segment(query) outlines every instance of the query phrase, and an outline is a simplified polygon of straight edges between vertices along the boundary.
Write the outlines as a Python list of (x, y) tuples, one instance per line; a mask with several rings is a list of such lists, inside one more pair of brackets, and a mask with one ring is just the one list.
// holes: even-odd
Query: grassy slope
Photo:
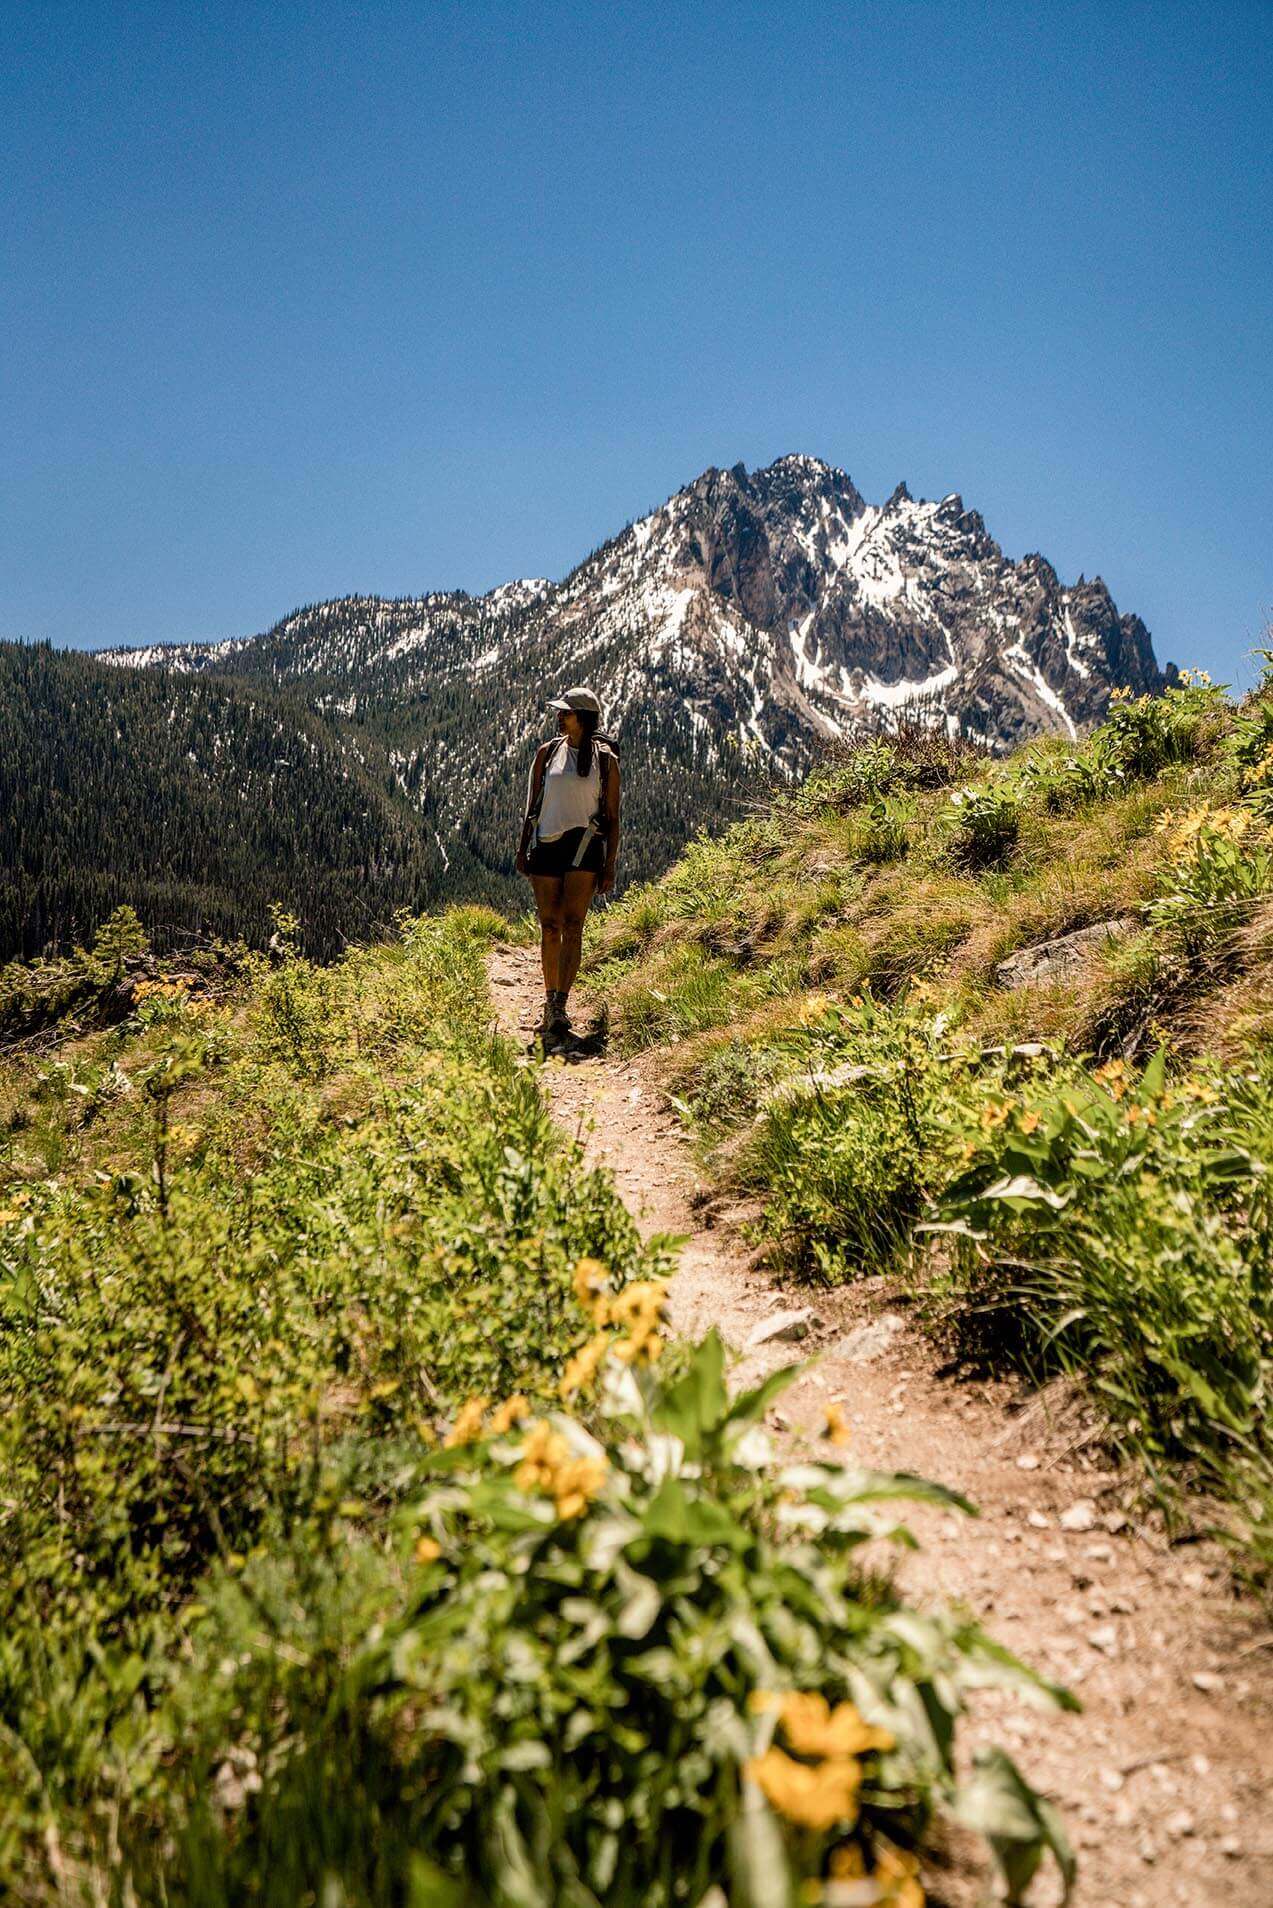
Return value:
[[(621, 1040), (662, 1048), (664, 1073), (723, 1183), (763, 1194), (765, 1235), (777, 1261), (812, 1278), (904, 1274), (969, 1355), (1046, 1371), (1061, 1363), (1084, 1372), (1104, 1398), (1115, 1434), (1165, 1478), (1186, 1473), (1219, 1498), (1251, 1561), (1273, 1562), (1273, 1478), (1265, 1405), (1273, 1364), (1268, 1177), (1273, 1158), (1273, 691), (1267, 686), (1237, 712), (1201, 682), (1154, 701), (1123, 702), (1085, 745), (1034, 744), (1003, 765), (982, 764), (937, 737), (871, 745), (717, 841), (699, 841), (663, 883), (632, 893), (608, 917), (590, 952), (590, 978), (605, 990)], [(1116, 917), (1134, 931), (1092, 947), (1077, 976), (1012, 990), (996, 984), (995, 965), (1013, 950)]]
[[(961, 1793), (953, 1769), (952, 1727), (967, 1686), (1026, 1675), (968, 1624), (907, 1613), (855, 1560), (878, 1499), (927, 1491), (834, 1462), (787, 1472), (754, 1435), (774, 1388), (730, 1401), (715, 1340), (673, 1356), (658, 1382), (661, 1249), (642, 1245), (612, 1187), (551, 1124), (532, 1074), (490, 1029), (481, 962), (498, 919), (461, 909), (322, 970), (292, 955), (165, 977), (122, 917), (92, 956), (3, 981), (26, 1042), (0, 1064), (0, 1895), (30, 1904), (412, 1903), (415, 1908), (668, 1907), (724, 1884), (733, 1903), (784, 1900), (833, 1861), (876, 1874), (898, 1904), (919, 1900), (912, 1854), (943, 1804), (1007, 1833), (1010, 1858), (1029, 1868), (1058, 1826), (993, 1756)], [(755, 1706), (760, 1690), (810, 1692), (788, 1715)], [(575, 1414), (521, 1426), (566, 1396)]]

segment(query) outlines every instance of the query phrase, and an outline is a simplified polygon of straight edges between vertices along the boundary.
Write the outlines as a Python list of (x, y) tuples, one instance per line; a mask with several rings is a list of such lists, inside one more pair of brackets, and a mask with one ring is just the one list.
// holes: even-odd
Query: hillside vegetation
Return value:
[[(294, 913), (304, 952), (323, 961), (389, 931), (396, 911), (474, 901), (512, 911), (525, 901), (525, 883), (513, 870), (530, 761), (547, 725), (542, 703), (564, 678), (535, 679), (525, 656), (488, 681), (447, 653), (425, 685), (408, 672), (412, 654), (387, 662), (383, 652), (397, 625), (385, 616), (376, 623), (376, 646), (356, 680), (306, 654), (311, 671), (290, 672), (268, 637), (212, 657), (215, 667), (186, 674), (180, 667), (124, 668), (51, 647), (0, 642), (0, 960), (67, 956), (78, 942), (87, 945), (119, 905), (132, 907), (156, 947), (165, 951), (223, 938), (266, 947), (274, 902)], [(633, 870), (645, 877), (664, 871), (694, 829), (734, 818), (746, 767), (735, 745), (707, 772), (689, 740), (665, 729), (648, 710), (635, 709), (623, 726)], [(314, 611), (324, 642), (339, 649), (364, 628), (354, 603)]]
[(418, 1908), (669, 1908), (727, 1900), (731, 1908), (872, 1901), (918, 1908), (950, 1814), (991, 1838), (1015, 1896), (1051, 1848), (1066, 1878), (1072, 1864), (1057, 1817), (995, 1750), (957, 1780), (954, 1730), (967, 1691), (999, 1681), (1060, 1702), (968, 1621), (911, 1611), (859, 1555), (867, 1537), (899, 1541), (892, 1500), (920, 1497), (962, 1508), (935, 1485), (866, 1472), (829, 1447), (802, 1462), (771, 1450), (761, 1420), (789, 1373), (731, 1398), (720, 1341), (664, 1346), (665, 1243), (642, 1243), (613, 1186), (549, 1120), (532, 1066), (492, 1032), (482, 964), (499, 919), (474, 908), (403, 924), (395, 938), (321, 969), (295, 952), (295, 921), (276, 916), (277, 958), (235, 955), (165, 969), (126, 913), (56, 973), (5, 970), (16, 1039), (0, 1068), (0, 1893), (21, 1904), (360, 1904)]
[(60, 952), (91, 938), (118, 905), (132, 906), (159, 946), (185, 945), (194, 937), (240, 937), (263, 947), (270, 933), (270, 904), (279, 902), (296, 912), (307, 951), (331, 959), (346, 943), (390, 928), (397, 907), (418, 908), (438, 893), (444, 856), (400, 792), (384, 750), (265, 685), (112, 669), (88, 656), (0, 642), (0, 960)]
[[(931, 732), (880, 740), (846, 757), (715, 841), (699, 840), (670, 875), (613, 907), (592, 947), (589, 972), (627, 1045), (661, 1047), (663, 1074), (722, 1184), (760, 1194), (755, 1227), (776, 1263), (811, 1281), (882, 1275), (909, 1288), (965, 1361), (1082, 1374), (1106, 1409), (1112, 1441), (1143, 1461), (1170, 1505), (1184, 1482), (1202, 1491), (1248, 1567), (1273, 1565), (1273, 1468), (1266, 1410), (1273, 1365), (1273, 681), (1236, 709), (1203, 677), (1154, 698), (1117, 697), (1108, 720), (1082, 745), (1038, 742), (995, 764)], [(1096, 930), (1037, 972), (1008, 956), (1084, 928)]]

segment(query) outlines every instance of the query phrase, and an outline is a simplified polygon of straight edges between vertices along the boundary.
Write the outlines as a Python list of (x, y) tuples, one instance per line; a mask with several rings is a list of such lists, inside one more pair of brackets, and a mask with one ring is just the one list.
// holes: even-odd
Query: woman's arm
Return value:
[(606, 838), (607, 850), (603, 871), (598, 881), (598, 893), (609, 893), (614, 885), (620, 834), (620, 772), (617, 758), (610, 754), (608, 758), (608, 770), (605, 794)]
[(515, 859), (515, 870), (524, 875), (528, 873), (528, 853), (531, 830), (531, 811), (542, 787), (547, 754), (553, 743), (541, 744), (535, 755), (529, 777), (526, 808), (519, 845)]

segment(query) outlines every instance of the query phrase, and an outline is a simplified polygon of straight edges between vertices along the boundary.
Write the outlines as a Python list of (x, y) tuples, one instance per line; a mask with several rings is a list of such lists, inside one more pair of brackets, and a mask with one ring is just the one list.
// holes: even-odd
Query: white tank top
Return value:
[(597, 813), (600, 797), (600, 772), (597, 752), (594, 746), (590, 772), (584, 776), (578, 774), (576, 749), (556, 743), (547, 759), (538, 827), (538, 840), (551, 843), (572, 830), (586, 827)]

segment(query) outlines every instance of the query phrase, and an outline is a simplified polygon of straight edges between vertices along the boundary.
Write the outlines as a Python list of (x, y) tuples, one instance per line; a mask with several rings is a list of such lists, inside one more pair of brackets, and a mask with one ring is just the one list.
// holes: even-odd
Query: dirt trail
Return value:
[[(1273, 1625), (1257, 1607), (1232, 1595), (1224, 1556), (1205, 1543), (1171, 1547), (1119, 1510), (1126, 1480), (1102, 1468), (1063, 1394), (1027, 1402), (1008, 1384), (957, 1383), (937, 1375), (938, 1356), (879, 1280), (834, 1292), (779, 1285), (753, 1261), (729, 1211), (712, 1210), (677, 1121), (642, 1063), (597, 1056), (574, 1064), (549, 1060), (541, 1077), (558, 1119), (609, 1171), (643, 1231), (686, 1235), (671, 1293), (676, 1330), (699, 1336), (713, 1324), (744, 1357), (740, 1375), (749, 1380), (799, 1354), (817, 1357), (770, 1417), (779, 1432), (818, 1434), (828, 1401), (843, 1404), (859, 1459), (929, 1476), (961, 1491), (981, 1508), (976, 1521), (917, 1506), (906, 1515), (922, 1546), (901, 1568), (900, 1581), (913, 1600), (965, 1604), (1006, 1645), (1081, 1697), (1078, 1717), (1034, 1710), (994, 1693), (981, 1698), (969, 1737), (1002, 1741), (1033, 1782), (1062, 1806), (1082, 1865), (1076, 1899), (1085, 1908), (1273, 1908)], [(543, 1002), (536, 951), (500, 947), (490, 959), (491, 991), (501, 1027), (527, 1045)], [(748, 1336), (776, 1313), (807, 1307), (817, 1315), (811, 1334), (799, 1346), (772, 1340), (747, 1353)], [(1041, 1881), (1035, 1897), (1041, 1907), (1055, 1897)]]

